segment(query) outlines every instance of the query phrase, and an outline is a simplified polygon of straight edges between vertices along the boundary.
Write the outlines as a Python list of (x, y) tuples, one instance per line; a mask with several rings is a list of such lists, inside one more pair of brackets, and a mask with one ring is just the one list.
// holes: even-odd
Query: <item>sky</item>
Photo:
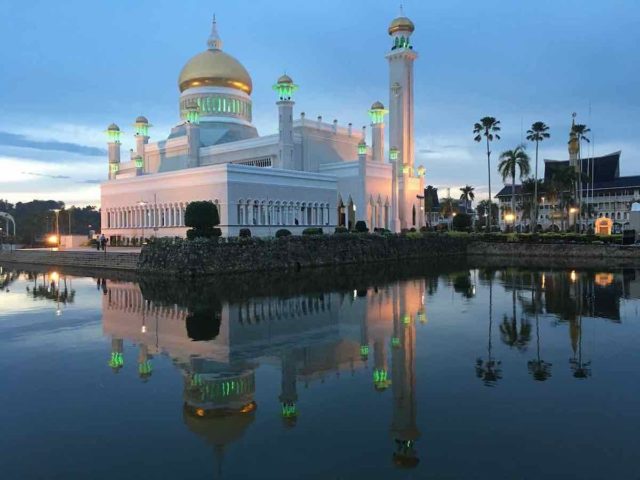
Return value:
[[(40, 199), (64, 200), (68, 205), (99, 205), (99, 185), (107, 176), (105, 128), (113, 121), (123, 129), (123, 159), (134, 145), (132, 124), (136, 116), (145, 114), (152, 124), (151, 141), (164, 139), (178, 119), (178, 74), (189, 58), (205, 49), (212, 16), (215, 12), (225, 51), (238, 58), (252, 75), (254, 123), (261, 135), (277, 133), (277, 109), (272, 84), (285, 71), (301, 86), (296, 95), (295, 113), (362, 126), (368, 124), (367, 110), (376, 99), (388, 104), (388, 74), (385, 54), (391, 46), (386, 27), (399, 12), (399, 0), (338, 0), (277, 2), (273, 0), (156, 0), (66, 1), (0, 0), (0, 198), (13, 202)], [(415, 63), (415, 111), (416, 165), (426, 166), (426, 182), (458, 197), (461, 185), (474, 185), (479, 200), (487, 195), (487, 166), (484, 146), (473, 142), (473, 124), (487, 114), (501, 120), (503, 138), (493, 146), (492, 187), (494, 195), (503, 183), (495, 168), (498, 154), (521, 143), (530, 124), (542, 120), (550, 126), (551, 139), (541, 145), (542, 158), (565, 159), (572, 112), (592, 129), (593, 141), (587, 150), (597, 155), (622, 150), (621, 174), (640, 174), (640, 53), (640, 2), (634, 0), (540, 0), (530, 2), (511, 0), (404, 0), (404, 10), (417, 26), (411, 41), (419, 55)]]

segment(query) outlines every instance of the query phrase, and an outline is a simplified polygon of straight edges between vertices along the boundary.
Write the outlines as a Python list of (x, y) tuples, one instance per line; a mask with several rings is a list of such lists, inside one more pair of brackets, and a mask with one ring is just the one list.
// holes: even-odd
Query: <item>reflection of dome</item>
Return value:
[(241, 63), (233, 57), (220, 50), (209, 49), (191, 58), (183, 68), (179, 76), (178, 84), (181, 92), (192, 87), (211, 86), (235, 88), (243, 91), (249, 95), (252, 90), (252, 81), (250, 75)]
[(196, 409), (185, 404), (183, 410), (183, 420), (186, 426), (193, 432), (197, 434), (213, 445), (226, 445), (240, 439), (246, 430), (255, 419), (255, 401), (247, 405), (246, 412), (210, 411), (204, 411), (200, 409)]
[(413, 32), (415, 29), (414, 23), (408, 18), (404, 16), (401, 16), (394, 19), (389, 26), (388, 30), (389, 36), (396, 32), (400, 31), (404, 31)]

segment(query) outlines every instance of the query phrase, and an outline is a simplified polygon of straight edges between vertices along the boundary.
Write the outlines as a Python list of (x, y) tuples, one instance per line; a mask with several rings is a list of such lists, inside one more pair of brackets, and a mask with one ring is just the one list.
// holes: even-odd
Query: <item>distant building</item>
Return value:
[[(550, 229), (559, 230), (564, 216), (566, 225), (580, 224), (583, 230), (593, 228), (598, 218), (609, 218), (613, 233), (618, 233), (629, 227), (630, 214), (633, 203), (640, 201), (640, 175), (628, 176), (620, 176), (620, 163), (621, 151), (602, 156), (577, 159), (579, 149), (574, 142), (570, 142), (570, 160), (544, 160), (544, 181), (549, 182), (557, 170), (567, 166), (579, 163), (582, 173), (591, 180), (582, 183), (582, 191), (583, 219), (576, 213), (566, 216), (559, 207), (558, 201), (550, 201), (543, 191), (539, 192), (540, 202), (538, 220), (538, 225), (545, 230)], [(496, 195), (500, 211), (500, 228), (505, 229), (511, 225), (512, 219), (506, 216), (511, 209), (512, 185), (507, 185)], [(517, 208), (514, 225), (528, 226), (532, 222), (522, 208)], [(533, 195), (529, 192), (523, 195), (522, 185), (515, 185), (516, 204), (522, 205), (524, 199)]]

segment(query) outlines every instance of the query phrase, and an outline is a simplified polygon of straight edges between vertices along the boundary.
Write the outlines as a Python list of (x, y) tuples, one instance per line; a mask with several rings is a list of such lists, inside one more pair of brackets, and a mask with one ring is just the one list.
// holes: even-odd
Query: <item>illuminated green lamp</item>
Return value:
[(404, 325), (406, 326), (410, 325), (411, 321), (411, 316), (409, 315), (404, 315), (402, 320)]
[(124, 366), (124, 358), (122, 353), (120, 352), (112, 352), (111, 355), (108, 365), (113, 369), (116, 371), (120, 369)]
[(358, 145), (358, 155), (366, 155), (367, 151), (367, 146), (365, 141), (363, 139)]
[(120, 143), (120, 138), (121, 132), (118, 126), (114, 123), (110, 124), (112, 125), (109, 125), (106, 131), (107, 136), (110, 143)]
[(388, 378), (388, 372), (384, 369), (378, 368), (373, 371), (373, 380), (375, 389), (380, 391), (386, 389), (392, 383)]
[(384, 106), (381, 102), (377, 101), (371, 107), (369, 111), (369, 115), (371, 120), (371, 123), (375, 125), (384, 123), (384, 116), (389, 112), (384, 107)]
[(396, 147), (391, 147), (389, 152), (389, 156), (391, 161), (395, 161), (398, 160), (399, 152), (398, 148)]
[(411, 174), (412, 170), (411, 166), (405, 165), (402, 169), (403, 174), (407, 174), (407, 175)]
[(287, 403), (282, 403), (282, 417), (285, 418), (294, 418), (298, 416), (296, 404), (293, 402), (285, 402)]
[(111, 163), (110, 166), (111, 173), (114, 174), (118, 172), (119, 170), (119, 163)]
[(148, 132), (150, 125), (147, 118), (143, 116), (138, 116), (135, 121), (134, 125), (135, 131), (137, 136), (148, 136)]
[(293, 97), (293, 94), (299, 87), (293, 83), (293, 81), (288, 75), (284, 74), (277, 81), (273, 88), (277, 93), (280, 101), (291, 101)]
[(363, 360), (365, 360), (368, 358), (369, 352), (369, 346), (365, 344), (360, 346), (360, 355)]
[(190, 105), (185, 108), (186, 111), (185, 114), (186, 121), (192, 124), (197, 125), (199, 124), (200, 110), (200, 109), (197, 105), (193, 104)]
[(144, 162), (143, 157), (139, 155), (135, 157), (135, 164), (136, 168), (143, 168)]
[(141, 378), (145, 378), (151, 376), (153, 369), (153, 365), (152, 367), (151, 361), (147, 360), (138, 364), (138, 371), (139, 375)]
[(397, 348), (400, 346), (400, 339), (397, 337), (392, 337), (391, 342), (392, 347)]
[(426, 170), (424, 166), (419, 166), (418, 169), (417, 174), (418, 172), (418, 176), (423, 177), (425, 176), (426, 172)]

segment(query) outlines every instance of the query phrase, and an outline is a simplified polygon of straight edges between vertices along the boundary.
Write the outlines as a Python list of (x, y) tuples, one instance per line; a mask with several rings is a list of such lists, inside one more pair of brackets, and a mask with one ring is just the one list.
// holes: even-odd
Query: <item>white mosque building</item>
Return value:
[[(356, 221), (365, 220), (369, 229), (385, 228), (395, 231), (424, 225), (421, 199), (424, 187), (424, 167), (414, 168), (414, 92), (413, 63), (417, 56), (411, 43), (414, 23), (402, 14), (389, 25), (390, 48), (386, 56), (389, 63), (389, 110), (377, 101), (370, 107), (371, 131), (370, 147), (366, 141), (366, 130), (324, 122), (321, 117), (309, 119), (302, 113), (294, 120), (294, 94), (299, 88), (288, 75), (281, 76), (273, 87), (277, 95), (279, 133), (261, 137), (252, 123), (252, 79), (240, 62), (225, 52), (214, 19), (206, 50), (190, 59), (181, 71), (178, 79), (180, 120), (167, 139), (150, 144), (148, 119), (141, 115), (135, 122), (136, 148), (128, 162), (121, 161), (120, 128), (112, 123), (108, 128), (109, 179), (101, 185), (102, 232), (113, 239), (130, 239), (146, 237), (185, 236), (184, 213), (189, 201), (212, 200), (218, 207), (223, 236), (236, 236), (241, 228), (249, 228), (254, 236), (271, 236), (282, 227), (297, 235), (310, 226), (323, 228), (325, 233), (332, 233), (336, 226), (354, 227)], [(389, 114), (389, 147), (385, 148), (385, 116)]]

